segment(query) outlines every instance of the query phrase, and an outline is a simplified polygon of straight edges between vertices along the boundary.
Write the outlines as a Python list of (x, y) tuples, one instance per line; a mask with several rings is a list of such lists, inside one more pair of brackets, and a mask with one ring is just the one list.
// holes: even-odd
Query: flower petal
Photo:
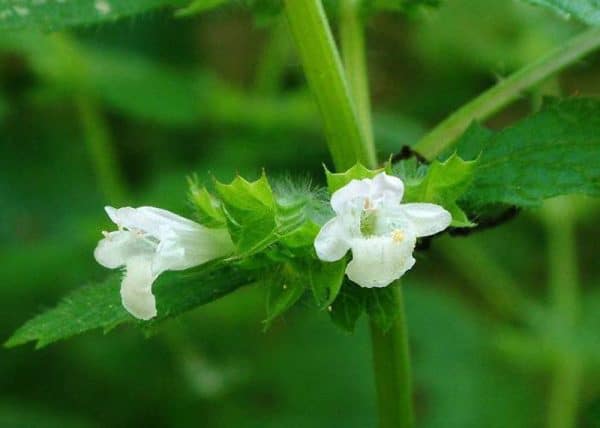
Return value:
[(151, 258), (141, 256), (130, 258), (126, 265), (126, 272), (121, 284), (121, 295), (122, 303), (126, 310), (138, 319), (149, 320), (157, 315), (155, 296), (152, 293), (152, 285), (156, 277), (152, 272), (152, 263)]
[(452, 217), (450, 213), (442, 207), (438, 205), (429, 203), (411, 203), (407, 204), (402, 204), (401, 207), (403, 212), (413, 225), (414, 231), (417, 237), (432, 235), (442, 231), (448, 227), (452, 221)]
[(385, 196), (397, 199), (398, 203), (402, 200), (404, 189), (404, 185), (401, 179), (397, 177), (388, 175), (385, 173), (380, 173), (372, 179), (371, 193), (373, 197), (380, 197)]
[(223, 228), (215, 229), (202, 227), (192, 232), (180, 233), (161, 241), (157, 248), (155, 257), (153, 263), (153, 273), (158, 274), (166, 270), (184, 270), (233, 253), (235, 247), (227, 230)]
[(341, 259), (347, 252), (350, 247), (344, 237), (344, 234), (342, 228), (338, 219), (334, 218), (326, 223), (321, 229), (314, 242), (314, 246), (318, 257), (320, 260), (332, 262)]
[(193, 232), (202, 226), (190, 220), (173, 213), (169, 211), (158, 208), (145, 206), (137, 208), (128, 207), (116, 208), (108, 206), (104, 208), (113, 222), (120, 226), (132, 230), (140, 230), (161, 240), (166, 235), (173, 233), (180, 233)]
[(371, 180), (369, 179), (357, 180), (355, 179), (350, 181), (350, 182), (332, 194), (331, 199), (331, 205), (334, 211), (338, 214), (343, 212), (348, 203), (358, 198), (362, 199), (369, 198), (371, 191)]
[(400, 277), (414, 265), (415, 261), (412, 255), (416, 241), (414, 236), (407, 235), (400, 240), (382, 236), (352, 240), (352, 247), (353, 258), (346, 268), (346, 273), (351, 280), (361, 286), (366, 288), (379, 287), (385, 287)]
[(154, 251), (153, 246), (148, 242), (141, 239), (135, 232), (127, 231), (113, 231), (115, 232), (105, 233), (105, 238), (100, 240), (94, 251), (94, 256), (98, 263), (108, 268), (112, 269), (124, 266), (131, 257), (142, 255), (151, 255)]

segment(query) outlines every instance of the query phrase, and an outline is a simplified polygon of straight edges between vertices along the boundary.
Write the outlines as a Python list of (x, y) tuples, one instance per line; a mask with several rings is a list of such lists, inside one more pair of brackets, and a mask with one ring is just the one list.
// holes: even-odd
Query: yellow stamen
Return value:
[(405, 237), (405, 234), (399, 229), (395, 229), (391, 234), (392, 240), (397, 243), (399, 243), (403, 241)]

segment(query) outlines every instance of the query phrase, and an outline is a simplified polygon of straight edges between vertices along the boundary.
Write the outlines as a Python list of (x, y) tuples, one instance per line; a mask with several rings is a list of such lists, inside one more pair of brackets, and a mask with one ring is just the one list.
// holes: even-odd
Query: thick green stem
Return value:
[(568, 41), (545, 56), (521, 69), (500, 82), (456, 111), (422, 138), (414, 148), (427, 159), (432, 159), (451, 146), (473, 121), (486, 119), (520, 96), (523, 91), (538, 83), (589, 53), (600, 47), (600, 27), (593, 27)]
[(339, 24), (342, 56), (351, 93), (355, 104), (359, 122), (366, 140), (370, 158), (375, 159), (376, 157), (372, 125), (371, 108), (365, 48), (365, 34), (363, 22), (360, 18), (358, 9), (360, 4), (359, 0), (340, 0), (340, 19)]
[[(560, 337), (566, 342), (575, 335), (579, 309), (578, 270), (577, 265), (575, 224), (569, 198), (558, 198), (547, 202), (545, 213), (547, 222), (549, 278), (550, 303)], [(551, 391), (549, 399), (547, 428), (575, 428), (577, 424), (577, 415), (579, 396), (583, 373), (579, 354), (566, 343), (563, 349), (557, 355), (556, 366), (554, 370)]]
[(412, 397), (412, 391), (411, 370), (409, 354), (408, 333), (404, 311), (404, 304), (401, 285), (397, 283), (394, 287), (400, 313), (393, 326), (385, 334), (372, 320), (370, 324), (375, 374), (378, 400), (379, 420), (380, 428), (412, 428), (414, 424)]
[(285, 0), (285, 9), (300, 58), (311, 89), (319, 107), (324, 125), (327, 140), (336, 170), (346, 170), (358, 161), (370, 166), (375, 165), (376, 161), (359, 124), (356, 112), (345, 77), (340, 58), (322, 5), (321, 0)]
[[(286, 10), (308, 81), (319, 105), (325, 126), (329, 147), (338, 171), (352, 166), (357, 160), (370, 167), (376, 166), (375, 150), (373, 142), (364, 49), (363, 30), (356, 14), (356, 2), (343, 4), (342, 27), (346, 73), (352, 83), (352, 91), (348, 86), (338, 53), (320, 0), (285, 0)], [(413, 417), (409, 349), (401, 286), (397, 283), (394, 287), (400, 313), (394, 325), (385, 333), (372, 320), (371, 325), (374, 366), (381, 428), (413, 428)]]
[[(400, 313), (388, 332), (383, 332), (373, 319), (370, 323), (375, 381), (376, 387), (380, 428), (412, 428), (414, 423), (409, 347), (401, 284), (398, 282), (393, 288)], [(358, 119), (366, 140), (370, 158), (375, 159), (375, 150), (373, 135), (369, 89), (365, 51), (364, 29), (358, 13), (359, 2), (355, 0), (340, 0), (340, 31), (342, 51), (346, 75), (350, 84), (352, 98), (358, 114)]]
[(81, 120), (85, 142), (87, 146), (94, 169), (98, 185), (108, 203), (119, 205), (125, 202), (126, 193), (120, 173), (115, 161), (115, 157), (112, 148), (111, 140), (104, 119), (93, 102), (84, 96), (80, 96), (77, 100), (77, 106)]

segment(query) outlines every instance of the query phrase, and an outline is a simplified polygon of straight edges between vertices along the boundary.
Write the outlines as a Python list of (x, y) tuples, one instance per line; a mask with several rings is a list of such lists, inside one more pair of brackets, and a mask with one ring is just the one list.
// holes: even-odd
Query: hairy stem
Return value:
[(389, 331), (383, 332), (372, 320), (370, 324), (378, 403), (379, 419), (379, 428), (413, 428), (414, 422), (412, 395), (411, 369), (409, 354), (408, 333), (404, 311), (404, 304), (401, 284), (393, 285), (398, 302), (398, 306), (401, 310), (394, 324)]
[(572, 38), (545, 56), (514, 73), (457, 110), (428, 133), (417, 143), (414, 149), (428, 159), (432, 159), (451, 146), (473, 121), (486, 119), (520, 96), (523, 91), (533, 86), (594, 50), (600, 47), (600, 27), (593, 27)]
[(370, 166), (375, 165), (374, 150), (370, 149), (360, 126), (336, 46), (322, 5), (321, 0), (285, 0), (285, 9), (295, 42), (307, 79), (320, 110), (325, 130), (327, 141), (336, 170), (346, 170), (358, 161)]
[[(408, 337), (401, 284), (399, 282), (393, 285), (395, 296), (398, 300), (397, 306), (400, 312), (396, 321), (386, 333), (372, 320), (370, 324), (375, 382), (376, 386), (380, 428), (410, 428), (414, 425), (412, 394), (412, 385)], [(370, 158), (375, 159), (375, 149), (373, 135), (369, 89), (365, 51), (364, 29), (358, 13), (359, 2), (355, 0), (340, 0), (340, 32), (342, 52), (346, 75), (350, 85), (351, 94), (358, 113), (358, 120), (365, 136)]]

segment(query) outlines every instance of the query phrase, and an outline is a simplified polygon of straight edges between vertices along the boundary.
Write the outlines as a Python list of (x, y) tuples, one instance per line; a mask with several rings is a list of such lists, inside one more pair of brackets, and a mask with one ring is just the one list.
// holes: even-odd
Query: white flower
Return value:
[(439, 205), (427, 203), (413, 203), (401, 204), (404, 190), (403, 182), (398, 178), (381, 173), (372, 179), (353, 180), (331, 196), (331, 204), (336, 216), (324, 225), (316, 238), (314, 244), (319, 259), (326, 261), (335, 261), (341, 259), (351, 248), (353, 257), (345, 272), (352, 281), (363, 287), (385, 287), (400, 277), (414, 265), (415, 261), (412, 255), (418, 237), (433, 235), (447, 228), (451, 222), (451, 214)]
[(184, 270), (230, 253), (235, 249), (226, 229), (210, 229), (168, 211), (152, 207), (133, 208), (129, 207), (121, 208), (105, 207), (106, 211), (111, 220), (118, 225), (119, 231), (103, 232), (105, 238), (99, 242), (94, 252), (95, 259), (102, 265), (112, 269), (125, 266), (125, 274), (121, 284), (122, 305), (136, 318), (147, 320), (157, 315), (155, 298), (152, 292), (152, 284), (161, 273), (168, 270)]

